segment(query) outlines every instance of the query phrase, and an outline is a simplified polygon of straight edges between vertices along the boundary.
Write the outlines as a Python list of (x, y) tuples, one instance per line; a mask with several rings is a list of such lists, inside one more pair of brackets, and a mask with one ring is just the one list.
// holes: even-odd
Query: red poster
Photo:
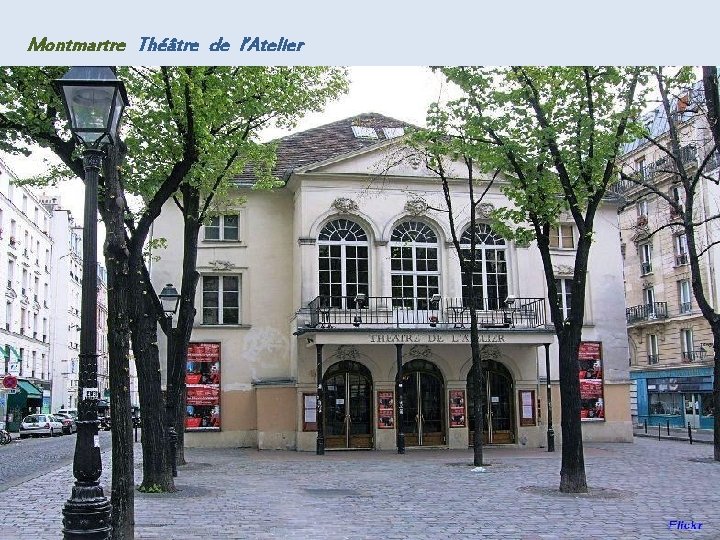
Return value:
[(394, 428), (394, 393), (391, 391), (377, 391), (378, 413), (378, 429), (390, 429)]
[(581, 421), (596, 421), (605, 419), (604, 408), (603, 367), (602, 346), (601, 342), (581, 342), (578, 351), (579, 377), (580, 381), (581, 415)]
[(220, 400), (221, 364), (221, 343), (205, 342), (191, 342), (188, 347), (187, 369), (185, 378), (187, 402), (186, 431), (216, 431), (220, 429)]
[(465, 427), (466, 423), (465, 398), (465, 390), (450, 390), (449, 395), (449, 402), (450, 424), (450, 428), (461, 427)]

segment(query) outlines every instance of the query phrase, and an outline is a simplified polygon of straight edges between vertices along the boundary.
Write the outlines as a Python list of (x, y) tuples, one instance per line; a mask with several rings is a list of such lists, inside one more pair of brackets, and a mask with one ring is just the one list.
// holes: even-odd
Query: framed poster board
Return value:
[(449, 404), (450, 426), (452, 428), (461, 428), (466, 426), (465, 392), (465, 390), (449, 390)]
[(578, 353), (581, 407), (581, 421), (605, 421), (605, 413), (603, 377), (604, 368), (602, 354), (602, 343), (598, 341), (580, 342)]
[(187, 362), (185, 379), (186, 385), (187, 412), (185, 423), (185, 432), (198, 431), (219, 431), (221, 426), (220, 408), (221, 348), (220, 342), (190, 342), (188, 346)]
[(531, 426), (536, 426), (535, 390), (518, 390), (518, 399), (520, 415), (520, 427)]
[(317, 394), (312, 394), (304, 393), (303, 396), (303, 431), (317, 431)]
[(392, 429), (395, 427), (394, 420), (395, 422), (394, 411), (394, 391), (378, 391), (377, 394), (378, 418), (378, 429)]

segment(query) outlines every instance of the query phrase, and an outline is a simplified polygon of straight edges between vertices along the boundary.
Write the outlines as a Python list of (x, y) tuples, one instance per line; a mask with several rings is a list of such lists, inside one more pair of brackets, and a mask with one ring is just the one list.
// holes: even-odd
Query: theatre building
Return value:
[[(187, 446), (238, 446), (315, 451), (318, 437), (318, 413), (322, 413), (324, 445), (329, 449), (395, 449), (400, 427), (407, 447), (467, 448), (474, 428), (471, 381), (470, 314), (465, 298), (470, 284), (463, 282), (439, 183), (420, 161), (404, 158), (404, 123), (376, 114), (365, 114), (279, 139), (276, 173), (285, 186), (272, 192), (253, 190), (251, 172), (236, 178), (236, 191), (247, 203), (213, 218), (201, 229), (198, 258), (197, 314), (188, 355)], [(546, 287), (539, 253), (534, 245), (517, 245), (494, 231), (488, 218), (492, 209), (509, 205), (497, 181), (480, 205), (475, 293), (483, 300), (476, 306), (483, 360), (487, 368), (485, 439), (490, 444), (544, 446), (547, 431), (546, 352), (549, 356), (555, 431), (561, 438), (556, 341), (549, 318)], [(585, 325), (580, 354), (583, 432), (586, 441), (631, 441), (627, 339), (625, 333), (622, 270), (616, 207), (610, 200), (599, 209), (589, 270)], [(174, 204), (167, 204), (155, 227), (154, 237), (167, 239), (167, 248), (153, 252), (152, 278), (158, 291), (168, 282), (179, 286), (182, 250), (181, 216)], [(568, 305), (576, 232), (569, 221), (555, 229), (553, 256), (563, 306)], [(466, 185), (459, 168), (452, 190), (456, 209), (455, 222), (462, 244), (469, 244)], [(403, 410), (400, 415), (398, 397), (401, 390)]]

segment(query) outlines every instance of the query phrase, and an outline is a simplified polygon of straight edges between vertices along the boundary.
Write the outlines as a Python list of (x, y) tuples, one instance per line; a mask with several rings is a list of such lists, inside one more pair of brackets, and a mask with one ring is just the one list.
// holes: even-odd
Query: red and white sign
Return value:
[(3, 387), (9, 389), (14, 389), (18, 386), (17, 385), (18, 382), (16, 377), (12, 375), (7, 375), (3, 378), (2, 383)]
[(188, 347), (187, 361), (189, 362), (212, 363), (220, 361), (220, 343), (190, 343)]
[(187, 385), (187, 405), (219, 405), (219, 387), (216, 385)]

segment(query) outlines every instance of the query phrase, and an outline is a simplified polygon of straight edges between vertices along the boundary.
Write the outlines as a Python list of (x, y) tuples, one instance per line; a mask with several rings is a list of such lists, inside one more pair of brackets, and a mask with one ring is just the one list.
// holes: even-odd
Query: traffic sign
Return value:
[(16, 377), (12, 375), (7, 375), (3, 378), (2, 382), (2, 386), (5, 388), (10, 389), (14, 389), (18, 386), (17, 385), (18, 382)]

